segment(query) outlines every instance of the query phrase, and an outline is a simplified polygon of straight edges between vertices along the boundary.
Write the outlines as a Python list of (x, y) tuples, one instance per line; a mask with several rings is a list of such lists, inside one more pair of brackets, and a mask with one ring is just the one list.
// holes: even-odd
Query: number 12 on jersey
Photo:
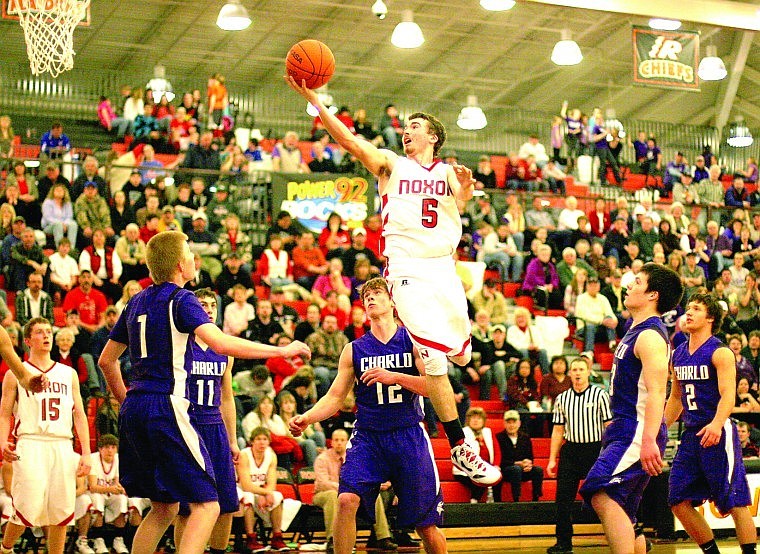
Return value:
[[(386, 403), (391, 404), (396, 403), (400, 403), (403, 401), (402, 394), (402, 389), (401, 385), (391, 385), (386, 387), (381, 383), (376, 383), (377, 399), (378, 406)], [(386, 392), (387, 390), (387, 403), (385, 399)]]

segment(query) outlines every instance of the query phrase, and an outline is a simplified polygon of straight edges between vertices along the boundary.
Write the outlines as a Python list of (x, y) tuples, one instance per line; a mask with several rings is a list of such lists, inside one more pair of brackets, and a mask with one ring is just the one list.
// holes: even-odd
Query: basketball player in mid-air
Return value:
[(405, 157), (388, 150), (379, 149), (369, 142), (356, 137), (324, 105), (313, 90), (287, 76), (289, 86), (317, 108), (325, 128), (334, 139), (377, 177), (382, 204), (384, 255), (388, 260), (386, 276), (398, 314), (424, 361), (428, 394), (449, 440), (452, 462), (474, 482), (484, 486), (492, 485), (502, 479), (499, 468), (486, 463), (464, 441), (464, 433), (459, 421), (453, 392), (447, 376), (447, 359), (464, 366), (471, 358), (470, 325), (464, 292), (456, 272), (452, 256), (459, 244), (462, 230), (458, 207), (472, 197), (475, 181), (469, 168), (458, 164), (448, 165), (436, 158), (446, 139), (445, 127), (435, 117), (424, 113), (413, 113), (408, 117), (402, 138)]
[(642, 554), (647, 550), (644, 534), (636, 536), (634, 525), (642, 494), (650, 478), (662, 472), (662, 460), (667, 436), (663, 418), (669, 363), (670, 348), (667, 330), (661, 319), (662, 314), (674, 308), (683, 296), (683, 286), (679, 276), (668, 268), (652, 263), (646, 263), (628, 288), (624, 303), (632, 318), (632, 325), (615, 350), (609, 390), (613, 418), (604, 435), (602, 450), (580, 490), (585, 501), (591, 504), (602, 522), (607, 540), (613, 554)]
[[(146, 261), (154, 284), (132, 297), (111, 333), (99, 360), (110, 389), (121, 406), (119, 418), (121, 482), (130, 497), (150, 498), (153, 507), (138, 528), (133, 541), (133, 554), (153, 554), (160, 539), (177, 514), (180, 501), (190, 504), (190, 512), (178, 551), (184, 554), (202, 554), (221, 510), (212, 457), (189, 415), (190, 403), (188, 399), (186, 357), (192, 356), (189, 339), (192, 333), (218, 354), (243, 358), (266, 358), (276, 356), (310, 356), (308, 346), (296, 341), (285, 347), (275, 347), (225, 335), (210, 319), (193, 293), (182, 288), (195, 274), (194, 258), (183, 232), (167, 231), (154, 236), (147, 244)], [(118, 359), (128, 346), (133, 378), (127, 393), (119, 368)]]
[[(21, 388), (14, 374), (6, 374), (2, 386), (2, 399), (0, 403), (0, 446), (5, 462), (12, 462), (13, 471), (11, 495), (14, 511), (5, 528), (0, 553), (11, 554), (15, 543), (27, 527), (45, 527), (47, 532), (47, 549), (52, 554), (63, 554), (67, 527), (73, 521), (76, 497), (76, 478), (87, 476), (91, 467), (89, 430), (80, 392), (78, 374), (69, 366), (54, 362), (50, 356), (53, 343), (52, 326), (47, 319), (38, 317), (30, 320), (24, 328), (24, 340), (29, 349), (29, 359), (24, 364), (29, 372), (47, 375), (48, 387), (40, 393), (31, 393)], [(17, 441), (15, 451), (9, 444), (9, 432), (14, 415)], [(82, 449), (81, 457), (74, 452), (72, 441), (72, 425), (75, 429)]]
[(340, 474), (338, 509), (334, 522), (334, 550), (336, 554), (351, 554), (356, 536), (356, 514), (360, 507), (374, 521), (374, 506), (382, 483), (390, 480), (398, 499), (398, 527), (414, 525), (424, 544), (426, 553), (441, 554), (446, 552), (446, 539), (438, 527), (442, 519), (443, 499), (430, 441), (421, 426), (423, 415), (421, 395), (427, 391), (423, 364), (405, 329), (397, 326), (393, 314), (393, 306), (386, 281), (379, 277), (364, 283), (360, 295), (371, 323), (370, 332), (346, 346), (341, 354), (337, 376), (327, 393), (308, 412), (290, 419), (290, 431), (297, 436), (311, 424), (324, 420), (336, 412), (353, 388), (355, 392), (357, 409), (356, 421)]
[(714, 334), (721, 326), (723, 311), (716, 298), (706, 293), (696, 293), (690, 297), (682, 329), (689, 334), (689, 340), (675, 349), (672, 360), (673, 384), (665, 411), (666, 426), (670, 426), (681, 414), (685, 429), (670, 473), (669, 504), (689, 535), (705, 553), (714, 554), (719, 552), (712, 530), (703, 516), (694, 508), (710, 498), (721, 514), (731, 514), (735, 524), (737, 538), (743, 554), (756, 553), (757, 531), (748, 507), (752, 502), (736, 426), (730, 418), (734, 406), (736, 390), (736, 360), (734, 355)]

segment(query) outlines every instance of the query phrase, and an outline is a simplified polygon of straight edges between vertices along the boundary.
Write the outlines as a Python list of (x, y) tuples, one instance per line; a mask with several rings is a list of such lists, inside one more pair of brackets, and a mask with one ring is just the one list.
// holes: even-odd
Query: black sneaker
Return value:
[(415, 548), (419, 549), (421, 546), (421, 541), (413, 539), (407, 532), (403, 531), (397, 531), (394, 535), (394, 542), (397, 544), (399, 548)]
[(366, 547), (368, 549), (384, 551), (394, 551), (398, 549), (398, 545), (389, 538), (379, 539), (374, 539), (370, 538), (367, 542)]
[(555, 544), (547, 549), (547, 554), (573, 554), (572, 546), (566, 546)]

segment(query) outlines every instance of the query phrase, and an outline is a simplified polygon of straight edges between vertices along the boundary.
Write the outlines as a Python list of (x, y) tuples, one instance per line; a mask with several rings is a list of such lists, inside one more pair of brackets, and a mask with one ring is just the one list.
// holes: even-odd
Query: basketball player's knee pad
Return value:
[(428, 348), (426, 348), (419, 351), (422, 358), (426, 374), (433, 376), (447, 375), (448, 371), (448, 361), (446, 355), (439, 351)]

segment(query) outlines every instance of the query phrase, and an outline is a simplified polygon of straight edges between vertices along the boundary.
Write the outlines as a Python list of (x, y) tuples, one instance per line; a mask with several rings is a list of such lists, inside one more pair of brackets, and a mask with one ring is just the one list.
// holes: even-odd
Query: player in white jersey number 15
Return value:
[(486, 487), (501, 480), (501, 471), (482, 460), (464, 440), (464, 434), (458, 416), (453, 392), (447, 376), (447, 359), (458, 364), (466, 364), (471, 357), (470, 326), (463, 288), (455, 270), (453, 255), (462, 236), (458, 207), (471, 198), (475, 181), (469, 168), (458, 164), (448, 165), (436, 158), (446, 138), (445, 128), (435, 117), (424, 113), (413, 113), (407, 118), (402, 137), (404, 156), (382, 149), (352, 134), (324, 105), (314, 91), (286, 76), (287, 84), (318, 109), (325, 128), (336, 142), (357, 158), (378, 180), (378, 189), (382, 200), (383, 234), (383, 253), (388, 260), (386, 276), (398, 314), (424, 361), (428, 394), (450, 442), (452, 462), (475, 482)]

